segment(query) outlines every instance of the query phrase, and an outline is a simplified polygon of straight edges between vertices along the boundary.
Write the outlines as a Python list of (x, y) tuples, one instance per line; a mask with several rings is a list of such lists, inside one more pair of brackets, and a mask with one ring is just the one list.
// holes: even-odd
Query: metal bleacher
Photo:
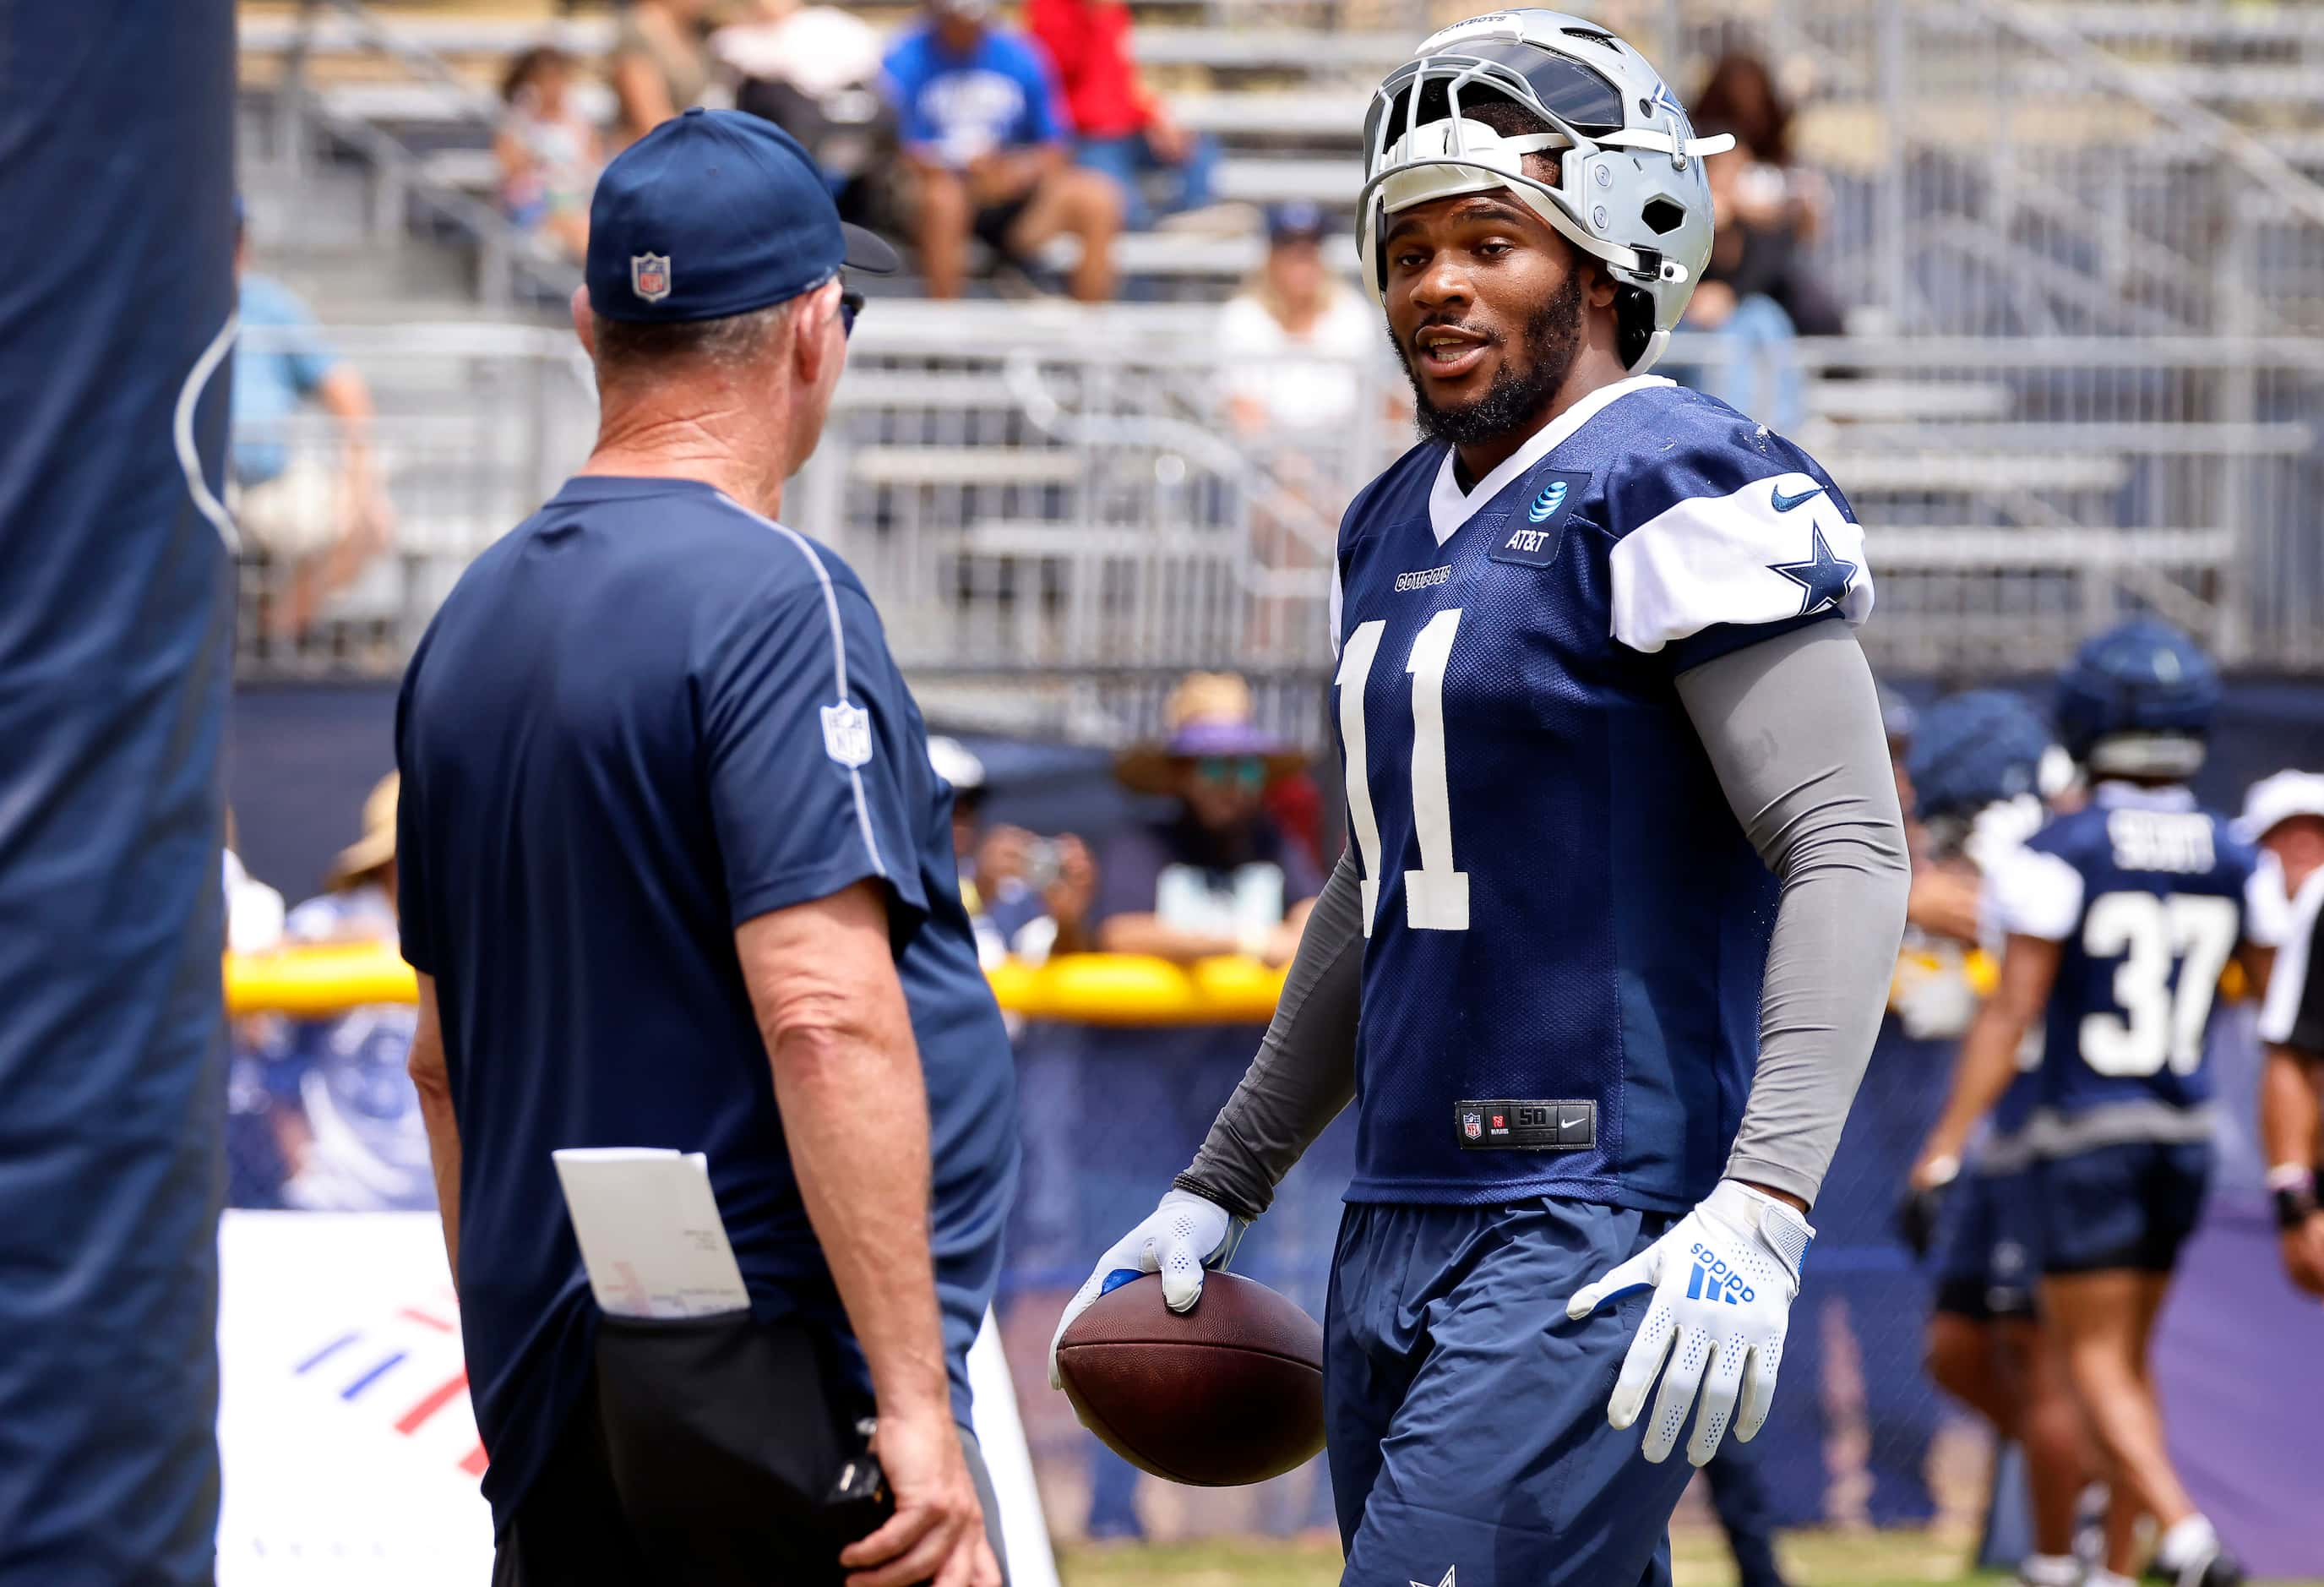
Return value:
[[(2133, 604), (2190, 625), (2238, 665), (2324, 669), (2324, 563), (2312, 519), (2324, 372), (2324, 14), (2295, 6), (1921, 0), (1677, 0), (1646, 13), (1642, 44), (1683, 84), (1730, 46), (1767, 53), (1803, 102), (1798, 141), (1833, 188), (1816, 263), (1850, 310), (1852, 336), (1796, 345), (1807, 412), (1798, 434), (1841, 481), (1871, 534), (1883, 614), (1868, 637), (1884, 665), (1974, 674), (2049, 665), (2082, 632)], [(791, 499), (874, 583), (908, 665), (960, 715), (1072, 733), (1127, 731), (1177, 667), (1237, 660), (1289, 731), (1311, 734), (1309, 687), (1323, 667), (1324, 569), (1340, 501), (1405, 441), (1387, 421), (1292, 456), (1231, 436), (1222, 420), (1209, 305), (1259, 263), (1259, 239), (1163, 231), (1122, 238), (1119, 263), (1140, 301), (1094, 311), (1054, 302), (879, 303), (858, 330), (838, 420)], [(542, 0), (492, 15), (321, 0), (244, 15), (245, 180), (261, 240), (336, 323), (524, 317), (559, 307), (575, 273), (501, 225), (490, 204), (491, 73), (512, 49), (545, 37), (593, 55), (609, 36), (605, 14), (552, 15)], [(1175, 0), (1140, 7), (1139, 55), (1185, 121), (1221, 138), (1222, 197), (1352, 201), (1364, 96), (1441, 7), (1304, 6), (1333, 27), (1282, 26), (1288, 6)], [(375, 577), (351, 607), (409, 616), (586, 440), (586, 376), (556, 332), (464, 359), (449, 388), (385, 329), (347, 344), (385, 394), (383, 424), (503, 402), (517, 381), (558, 392), (515, 461), (429, 465), (491, 486), (404, 513), (425, 553)], [(1366, 414), (1385, 413), (1393, 372), (1364, 367)], [(1730, 348), (1682, 337), (1672, 364), (1715, 364)], [(278, 652), (245, 666), (328, 669), (337, 660)]]

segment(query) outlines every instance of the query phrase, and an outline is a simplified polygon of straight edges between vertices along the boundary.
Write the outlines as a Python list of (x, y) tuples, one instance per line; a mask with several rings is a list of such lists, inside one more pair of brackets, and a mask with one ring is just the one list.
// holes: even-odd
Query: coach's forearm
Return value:
[(1175, 1183), (1249, 1218), (1268, 1209), (1275, 1186), (1353, 1097), (1354, 1048), (1363, 947), (1360, 883), (1351, 859), (1343, 853), (1309, 913), (1277, 1006), (1250, 1068), (1218, 1116), (1192, 1164)]
[(1813, 1203), (1879, 1029), (1899, 946), (1911, 878), (1905, 842), (1874, 682), (1859, 645), (1843, 623), (1831, 620), (1735, 651), (1683, 675), (1677, 687), (1738, 821), (1784, 887), (1763, 980), (1760, 1057), (1726, 1176)]
[(420, 1011), (406, 1064), (419, 1100), (450, 1273), (456, 1295), (459, 1283), (458, 1237), (462, 1149), (451, 1097), (447, 1061), (433, 979), (424, 973), (418, 976)]
[(2269, 1044), (2265, 1048), (2259, 1112), (2261, 1141), (2267, 1168), (2288, 1165), (2314, 1166), (2317, 1160), (2320, 1112), (2316, 1069), (2305, 1055), (2282, 1044)]
[(776, 1093), (790, 1157), (818, 1242), (871, 1371), (876, 1398), (883, 1415), (941, 1406), (948, 1400), (948, 1383), (929, 1246), (930, 1190), (929, 1130), (923, 1074), (899, 992), (892, 1020), (867, 1020), (863, 1025), (796, 1029), (782, 1035), (771, 1052)]
[(930, 1144), (925, 1078), (889, 942), (884, 893), (865, 883), (836, 897), (748, 921), (737, 933), (738, 948), (768, 1051), (785, 1141), (809, 1220), (869, 1370), (882, 1417), (949, 1416), (949, 1388), (930, 1250)]

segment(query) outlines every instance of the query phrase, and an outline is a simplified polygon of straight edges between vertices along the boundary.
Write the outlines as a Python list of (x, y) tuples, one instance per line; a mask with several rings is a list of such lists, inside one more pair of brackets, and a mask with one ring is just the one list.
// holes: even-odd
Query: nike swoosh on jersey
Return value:
[(1779, 512), (1789, 512), (1823, 492), (1826, 487), (1819, 485), (1794, 495), (1786, 495), (1778, 484), (1773, 488), (1771, 502), (1775, 511)]

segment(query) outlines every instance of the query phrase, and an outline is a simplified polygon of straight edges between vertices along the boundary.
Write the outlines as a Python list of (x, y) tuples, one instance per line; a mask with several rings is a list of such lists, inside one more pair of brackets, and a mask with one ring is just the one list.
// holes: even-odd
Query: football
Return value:
[(1152, 1474), (1191, 1486), (1230, 1486), (1256, 1482), (1294, 1469), (1319, 1452), (1323, 1444), (1321, 1326), (1295, 1304), (1263, 1285), (1226, 1271), (1206, 1276), (1199, 1302), (1184, 1315), (1167, 1309), (1158, 1276), (1141, 1277), (1101, 1297), (1065, 1332), (1056, 1352), (1063, 1387), (1082, 1423), (1123, 1459)]

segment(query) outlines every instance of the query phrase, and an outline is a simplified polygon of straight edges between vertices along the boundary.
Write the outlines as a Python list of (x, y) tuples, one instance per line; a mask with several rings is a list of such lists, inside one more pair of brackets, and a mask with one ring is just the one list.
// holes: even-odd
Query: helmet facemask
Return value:
[[(1358, 204), (1367, 279), (1376, 300), (1384, 300), (1388, 275), (1385, 240), (1390, 216), (1415, 206), (1463, 194), (1507, 188), (1583, 254), (1602, 262), (1617, 280), (1623, 361), (1631, 373), (1643, 373), (1660, 356), (1700, 267), (1654, 245), (1613, 235), (1630, 219), (1609, 211), (1617, 162), (1629, 173), (1621, 187), (1635, 200), (1640, 193), (1635, 173), (1657, 159), (1667, 162), (1672, 214), (1699, 213), (1702, 223), (1683, 240), (1707, 257), (1710, 205), (1699, 159), (1733, 146), (1731, 137), (1694, 138), (1682, 111), (1654, 78), (1655, 96), (1639, 99), (1640, 125), (1613, 80), (1579, 60), (1511, 35), (1496, 33), (1454, 42), (1401, 67), (1380, 86), (1365, 123), (1367, 180)], [(1507, 136), (1463, 112), (1495, 101), (1515, 104), (1551, 130)], [(1547, 155), (1558, 172), (1554, 183), (1525, 171), (1526, 155)]]

